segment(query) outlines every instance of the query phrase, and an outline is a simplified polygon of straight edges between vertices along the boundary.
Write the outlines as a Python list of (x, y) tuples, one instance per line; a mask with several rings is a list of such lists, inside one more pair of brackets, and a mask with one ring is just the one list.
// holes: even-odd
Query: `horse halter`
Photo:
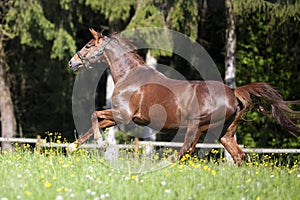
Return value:
[(79, 51), (76, 53), (80, 59), (84, 67), (89, 69), (93, 68), (91, 66), (87, 66), (86, 64), (86, 60), (87, 61), (94, 59), (95, 59), (104, 53), (106, 47), (112, 39), (113, 38), (108, 38), (104, 43), (101, 48), (97, 51), (96, 52), (94, 55), (86, 58), (82, 56), (83, 55), (79, 52), (81, 51)]

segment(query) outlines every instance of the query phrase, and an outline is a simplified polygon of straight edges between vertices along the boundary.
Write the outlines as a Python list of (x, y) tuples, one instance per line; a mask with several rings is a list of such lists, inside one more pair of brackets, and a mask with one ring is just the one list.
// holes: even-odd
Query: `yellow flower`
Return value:
[(212, 175), (216, 175), (216, 171), (214, 170), (211, 171)]
[(208, 170), (209, 168), (206, 164), (203, 168), (204, 170)]
[(32, 196), (32, 192), (29, 191), (25, 191), (25, 194), (30, 196), (31, 194)]
[(218, 152), (218, 150), (212, 149), (211, 152), (213, 154), (217, 154)]
[(199, 168), (201, 165), (198, 163), (199, 164), (195, 165), (195, 169)]
[(46, 188), (50, 188), (52, 185), (50, 182), (46, 181), (44, 185), (45, 185)]

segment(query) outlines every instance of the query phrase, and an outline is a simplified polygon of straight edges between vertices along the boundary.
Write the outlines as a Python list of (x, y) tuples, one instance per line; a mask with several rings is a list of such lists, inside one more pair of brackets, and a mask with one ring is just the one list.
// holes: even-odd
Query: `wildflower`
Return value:
[(52, 185), (50, 182), (46, 181), (44, 185), (46, 188), (50, 188)]
[(56, 198), (56, 200), (63, 200), (63, 197), (60, 195), (59, 194)]
[(298, 174), (297, 177), (300, 178), (300, 174)]
[(195, 168), (196, 169), (200, 167), (202, 165), (198, 163), (198, 164), (194, 166)]
[(91, 166), (89, 166), (88, 169), (90, 172), (93, 172), (93, 167)]
[(86, 191), (89, 195), (90, 193), (91, 195), (92, 191), (91, 189), (87, 189)]
[(211, 152), (213, 154), (217, 154), (218, 152), (218, 150), (212, 149)]
[[(101, 193), (100, 198), (101, 199), (109, 198), (110, 196), (110, 194), (108, 193), (104, 194), (102, 194)], [(94, 200), (96, 199), (100, 199), (99, 198), (94, 198)]]
[(162, 186), (165, 186), (166, 184), (165, 180), (164, 182), (163, 180), (161, 183)]
[(75, 194), (72, 193), (71, 195), (70, 193), (70, 197), (73, 198), (75, 197)]
[(170, 189), (167, 189), (163, 192), (168, 193), (172, 192), (171, 191)]
[(216, 175), (216, 171), (214, 170), (211, 171), (212, 175)]
[(32, 192), (29, 191), (25, 191), (25, 194), (30, 196), (31, 194), (32, 196)]
[(132, 175), (131, 178), (133, 180), (137, 177), (134, 175)]

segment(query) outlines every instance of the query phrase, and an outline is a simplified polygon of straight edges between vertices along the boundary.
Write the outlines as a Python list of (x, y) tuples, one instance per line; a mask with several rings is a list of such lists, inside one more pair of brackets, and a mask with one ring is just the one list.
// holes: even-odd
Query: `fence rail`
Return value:
[[(68, 144), (62, 143), (58, 143), (46, 142), (46, 140), (39, 137), (35, 138), (6, 138), (0, 137), (0, 142), (22, 143), (33, 143), (40, 147), (68, 147)], [(283, 149), (265, 148), (246, 148), (245, 149), (243, 145), (239, 145), (245, 153), (277, 153), (275, 154), (283, 153), (300, 153), (300, 149), (291, 149), (287, 148)], [(180, 147), (184, 144), (183, 143), (175, 142), (153, 142), (139, 141), (137, 146), (141, 147), (147, 145), (155, 146), (168, 147)], [(195, 148), (206, 148), (211, 149), (209, 148), (220, 149), (224, 149), (223, 145), (219, 144), (198, 143)], [(96, 144), (91, 144), (88, 143), (81, 145), (80, 148), (86, 148), (90, 149), (94, 148), (98, 148), (100, 147)], [(123, 148), (132, 148), (136, 147), (136, 144), (118, 144), (117, 147), (122, 149)]]

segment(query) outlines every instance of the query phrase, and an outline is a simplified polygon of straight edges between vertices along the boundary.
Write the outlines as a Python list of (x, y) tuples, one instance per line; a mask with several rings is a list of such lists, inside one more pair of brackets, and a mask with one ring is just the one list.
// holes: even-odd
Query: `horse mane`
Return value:
[(140, 62), (138, 63), (145, 64), (145, 62), (143, 58), (137, 53), (137, 48), (133, 43), (132, 45), (132, 41), (130, 39), (121, 37), (119, 35), (117, 32), (115, 32), (111, 34), (107, 37), (109, 37), (114, 40), (116, 41), (124, 48), (135, 58)]

